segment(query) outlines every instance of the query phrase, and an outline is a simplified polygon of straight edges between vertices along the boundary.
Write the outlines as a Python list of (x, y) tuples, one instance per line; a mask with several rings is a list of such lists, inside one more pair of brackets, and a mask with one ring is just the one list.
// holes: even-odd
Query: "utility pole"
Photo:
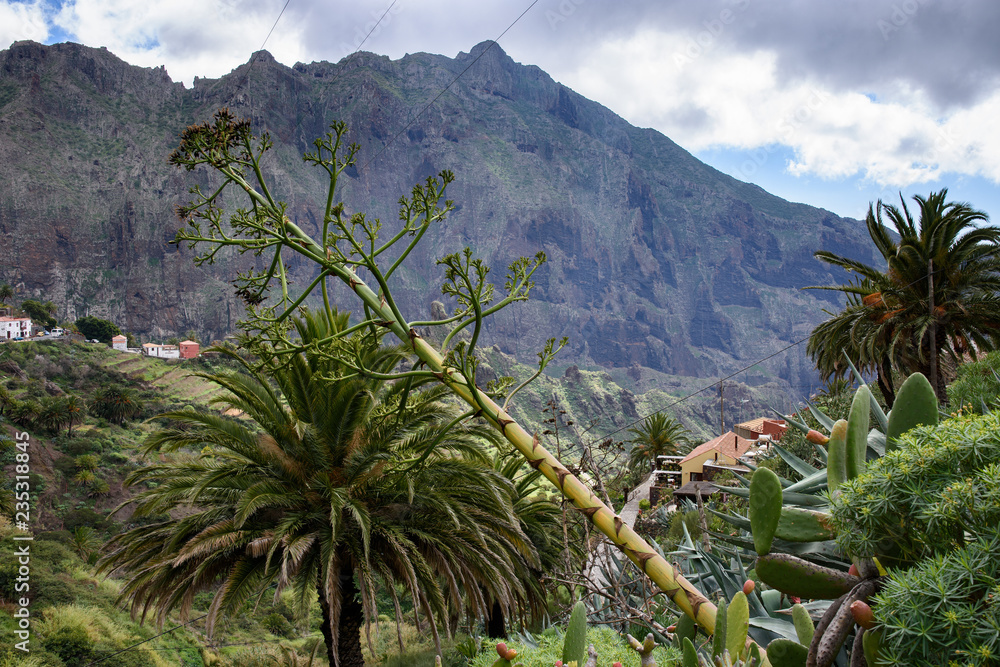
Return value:
[(719, 385), (720, 403), (720, 435), (725, 434), (724, 415), (724, 407), (723, 384), (725, 383), (720, 381)]
[(933, 263), (932, 257), (928, 262), (929, 313), (931, 318), (930, 325), (930, 383), (939, 402), (941, 398), (938, 394), (938, 370), (937, 357), (936, 334), (936, 322), (934, 292)]

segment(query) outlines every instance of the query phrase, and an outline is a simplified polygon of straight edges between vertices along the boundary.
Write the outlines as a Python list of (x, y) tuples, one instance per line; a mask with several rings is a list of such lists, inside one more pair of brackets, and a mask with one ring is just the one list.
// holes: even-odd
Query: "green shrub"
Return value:
[(651, 502), (646, 498), (644, 498), (639, 501), (638, 506), (639, 510), (645, 512), (651, 509)]
[(266, 615), (260, 622), (262, 627), (272, 634), (283, 637), (292, 637), (295, 633), (295, 629), (284, 616), (277, 612), (273, 612)]
[(93, 642), (84, 628), (76, 626), (63, 626), (41, 639), (43, 648), (59, 656), (67, 667), (82, 667), (95, 658)]
[[(620, 661), (624, 667), (639, 667), (640, 662), (639, 655), (629, 647), (624, 638), (610, 628), (600, 626), (588, 628), (586, 639), (588, 644), (593, 644), (598, 654), (598, 665), (610, 665), (616, 661)], [(508, 647), (518, 651), (514, 663), (520, 662), (527, 666), (549, 666), (562, 659), (563, 637), (561, 633), (535, 635), (538, 647), (529, 647), (516, 640), (506, 642)], [(471, 663), (472, 667), (488, 667), (496, 661), (495, 640), (484, 640), (484, 650)], [(669, 666), (679, 662), (680, 655), (675, 649), (659, 647), (652, 652), (657, 665)]]
[(841, 492), (833, 507), (833, 517), (839, 531), (838, 544), (842, 550), (854, 556), (890, 556), (896, 563), (911, 564), (922, 558), (944, 553), (963, 546), (968, 537), (974, 538), (1000, 524), (1000, 412), (989, 415), (950, 419), (935, 427), (920, 427), (909, 432), (900, 439), (900, 448), (871, 463), (864, 473), (840, 487)]
[(892, 572), (883, 589), (874, 599), (877, 620), (883, 625), (882, 651), (889, 664), (904, 664), (916, 667), (951, 664), (979, 665), (994, 664), (1000, 659), (1000, 586), (1000, 557), (1000, 533), (995, 533), (948, 554), (927, 559), (910, 570)]
[(1000, 404), (1000, 351), (993, 351), (982, 357), (977, 361), (959, 365), (956, 379), (947, 389), (949, 405), (952, 411), (969, 406), (974, 413), (983, 413), (983, 408), (996, 409)]
[(996, 664), (1000, 656), (1000, 530), (1000, 412), (987, 415), (951, 419), (933, 427), (917, 427), (900, 438), (900, 448), (869, 464), (865, 472), (841, 486), (833, 504), (833, 518), (838, 530), (838, 546), (854, 558), (874, 555), (890, 569), (890, 578), (873, 605), (876, 621), (881, 625), (888, 664), (924, 665), (963, 664), (977, 665)]
[(89, 508), (81, 508), (68, 512), (63, 518), (63, 523), (66, 530), (73, 531), (79, 527), (91, 527), (97, 530), (102, 530), (105, 526), (105, 517)]

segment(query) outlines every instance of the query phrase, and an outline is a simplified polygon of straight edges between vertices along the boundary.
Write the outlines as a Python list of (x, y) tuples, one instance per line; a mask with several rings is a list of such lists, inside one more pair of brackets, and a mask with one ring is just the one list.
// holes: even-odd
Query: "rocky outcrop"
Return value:
[[(264, 52), (220, 79), (198, 79), (190, 90), (170, 80), (164, 69), (132, 67), (105, 50), (67, 44), (47, 46), (21, 41), (0, 54), (0, 280), (16, 285), (23, 297), (43, 297), (59, 304), (61, 319), (92, 315), (114, 320), (122, 329), (153, 337), (198, 332), (203, 339), (219, 339), (234, 330), (241, 311), (228, 283), (253, 257), (223, 257), (212, 266), (194, 267), (191, 250), (170, 245), (177, 223), (173, 211), (193, 184), (208, 185), (209, 173), (176, 171), (165, 162), (184, 126), (209, 119), (218, 106), (230, 106), (275, 139), (268, 171), (296, 223), (314, 232), (323, 202), (322, 182), (299, 157), (335, 118), (346, 120), (362, 150), (342, 189), (348, 208), (381, 218), (391, 229), (397, 199), (417, 181), (449, 168), (459, 176), (449, 192), (458, 209), (430, 235), (394, 288), (416, 316), (440, 298), (438, 257), (467, 245), (488, 260), (497, 276), (514, 257), (545, 251), (550, 261), (538, 272), (532, 300), (496, 317), (487, 331), (487, 343), (529, 362), (548, 336), (570, 336), (567, 358), (574, 363), (646, 368), (677, 375), (712, 375), (774, 351), (805, 334), (823, 318), (824, 293), (801, 293), (798, 288), (842, 279), (811, 256), (820, 247), (871, 261), (860, 224), (808, 206), (789, 203), (713, 170), (656, 131), (633, 127), (609, 110), (560, 85), (536, 67), (517, 64), (495, 45), (432, 105), (440, 90), (488, 47), (484, 43), (454, 58), (418, 53), (396, 60), (364, 53), (337, 64), (322, 62), (284, 67)], [(799, 386), (812, 379), (811, 366), (798, 349), (762, 370)], [(297, 282), (309, 282), (311, 266), (291, 263)]]

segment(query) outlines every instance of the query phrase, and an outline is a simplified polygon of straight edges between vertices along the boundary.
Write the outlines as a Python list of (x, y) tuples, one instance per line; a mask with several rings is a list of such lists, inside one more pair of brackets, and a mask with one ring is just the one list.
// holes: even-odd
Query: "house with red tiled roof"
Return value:
[(680, 461), (682, 486), (692, 481), (699, 481), (704, 480), (704, 469), (707, 464), (714, 467), (727, 466), (739, 466), (739, 459), (757, 444), (752, 440), (740, 436), (730, 431), (696, 447)]
[(768, 436), (770, 440), (778, 441), (787, 432), (788, 426), (784, 420), (768, 418), (760, 418), (734, 425), (734, 432), (738, 435), (749, 440), (757, 440), (762, 436)]

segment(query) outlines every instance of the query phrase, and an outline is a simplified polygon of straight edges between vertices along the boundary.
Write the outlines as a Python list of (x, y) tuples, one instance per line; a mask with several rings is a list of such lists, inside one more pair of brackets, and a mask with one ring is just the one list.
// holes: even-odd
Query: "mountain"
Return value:
[[(341, 192), (348, 210), (362, 210), (391, 226), (396, 217), (395, 202), (417, 182), (446, 168), (458, 175), (448, 194), (458, 208), (417, 251), (394, 289), (414, 319), (425, 318), (440, 293), (441, 272), (434, 260), (467, 245), (486, 258), (498, 277), (513, 258), (544, 250), (550, 261), (538, 272), (532, 300), (501, 313), (491, 324), (486, 342), (529, 363), (548, 336), (570, 336), (560, 363), (583, 367), (628, 368), (635, 380), (669, 376), (708, 377), (734, 371), (807, 335), (836, 301), (835, 295), (799, 289), (846, 278), (811, 256), (823, 248), (870, 262), (874, 257), (861, 223), (806, 205), (790, 203), (703, 164), (658, 131), (633, 127), (608, 109), (554, 81), (538, 67), (517, 64), (498, 47), (483, 43), (453, 59), (419, 52), (396, 60), (364, 52), (341, 61), (281, 66), (265, 51), (220, 79), (196, 79), (192, 88), (171, 81), (165, 69), (133, 67), (104, 49), (19, 42), (0, 52), (0, 281), (17, 286), (20, 297), (52, 299), (64, 320), (90, 314), (114, 320), (122, 329), (155, 339), (196, 330), (203, 338), (220, 338), (234, 330), (241, 311), (229, 282), (253, 257), (225, 257), (212, 266), (195, 268), (190, 250), (169, 245), (178, 224), (173, 212), (191, 185), (210, 183), (207, 171), (181, 172), (165, 162), (186, 125), (208, 120), (221, 105), (250, 118), (275, 141), (268, 172), (297, 223), (313, 232), (324, 201), (320, 175), (300, 159), (335, 118), (345, 120), (362, 151)], [(752, 385), (780, 379), (798, 388), (816, 381), (802, 345), (757, 366), (740, 379)], [(298, 283), (310, 281), (310, 266), (291, 265)]]

